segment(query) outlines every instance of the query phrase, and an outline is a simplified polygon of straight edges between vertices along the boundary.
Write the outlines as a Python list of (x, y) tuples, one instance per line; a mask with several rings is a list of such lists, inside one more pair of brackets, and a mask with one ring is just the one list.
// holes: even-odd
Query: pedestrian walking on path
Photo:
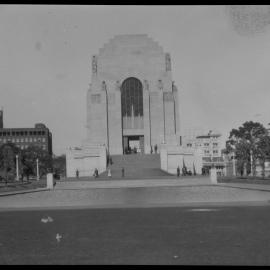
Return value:
[(112, 170), (108, 169), (108, 177), (112, 178), (110, 177), (113, 177), (111, 175), (111, 171)]

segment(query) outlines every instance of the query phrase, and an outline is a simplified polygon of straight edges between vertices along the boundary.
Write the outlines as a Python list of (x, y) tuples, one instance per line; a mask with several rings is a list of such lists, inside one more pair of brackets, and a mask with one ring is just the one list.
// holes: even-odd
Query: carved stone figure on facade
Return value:
[(97, 74), (97, 57), (94, 55), (92, 58), (92, 72), (93, 74)]
[(161, 92), (163, 89), (163, 83), (161, 79), (159, 80), (158, 81), (158, 88)]
[(166, 67), (166, 71), (171, 71), (171, 61), (170, 54), (168, 53), (166, 53), (165, 56)]
[(147, 91), (149, 91), (149, 84), (147, 80), (144, 80), (144, 89)]
[(117, 80), (115, 86), (116, 91), (120, 91), (121, 90), (121, 86), (119, 80)]
[(106, 84), (104, 80), (102, 83), (102, 90), (105, 91), (106, 91)]

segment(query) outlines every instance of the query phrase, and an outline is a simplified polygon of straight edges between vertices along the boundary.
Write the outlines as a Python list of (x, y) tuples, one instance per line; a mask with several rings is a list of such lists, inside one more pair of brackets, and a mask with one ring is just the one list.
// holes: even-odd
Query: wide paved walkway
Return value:
[(66, 189), (74, 189), (97, 188), (118, 188), (141, 187), (151, 187), (174, 186), (181, 186), (190, 185), (194, 186), (201, 185), (210, 185), (211, 183), (209, 177), (203, 177), (198, 176), (198, 177), (173, 178), (164, 179), (164, 178), (149, 179), (127, 180), (120, 179), (122, 180), (111, 180), (109, 179), (105, 181), (103, 178), (100, 182), (98, 179), (94, 181), (93, 180), (89, 181), (67, 181), (69, 180), (57, 182), (56, 188), (61, 190)]
[(263, 189), (266, 186), (258, 185), (261, 189), (252, 188), (243, 184), (222, 184), (212, 185), (209, 178), (190, 178), (182, 179), (136, 180), (122, 181), (124, 180), (107, 182), (103, 181), (93, 181), (89, 182), (85, 181), (77, 182), (58, 182), (54, 190), (0, 197), (0, 209), (4, 210), (13, 209), (37, 208), (88, 207), (155, 207), (178, 206), (190, 204), (214, 204), (231, 203), (235, 204), (252, 203), (258, 203), (268, 204), (270, 199), (270, 190)]

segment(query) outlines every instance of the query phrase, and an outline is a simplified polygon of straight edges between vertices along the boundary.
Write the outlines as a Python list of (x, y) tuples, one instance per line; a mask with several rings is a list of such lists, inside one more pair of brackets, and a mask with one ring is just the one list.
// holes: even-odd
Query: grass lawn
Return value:
[(241, 176), (237, 177), (218, 177), (217, 181), (220, 183), (240, 183), (257, 184), (263, 184), (270, 185), (270, 178), (268, 177), (263, 178), (261, 177), (253, 177), (249, 176), (245, 177), (240, 177)]
[(24, 181), (25, 182), (19, 181), (11, 181), (7, 183), (7, 184), (3, 181), (0, 182), (0, 193), (15, 191), (33, 189), (46, 187), (46, 179), (44, 178), (45, 179), (41, 179), (38, 181), (34, 180)]

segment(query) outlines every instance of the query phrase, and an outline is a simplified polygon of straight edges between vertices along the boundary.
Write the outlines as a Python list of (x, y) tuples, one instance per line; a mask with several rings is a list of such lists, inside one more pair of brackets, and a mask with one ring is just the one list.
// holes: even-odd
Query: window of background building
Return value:
[(28, 142), (28, 138), (25, 138), (25, 142)]
[(213, 150), (213, 153), (216, 154), (218, 153), (218, 150)]
[(23, 130), (22, 132), (21, 130), (20, 135), (23, 136), (24, 134)]
[(0, 136), (2, 136), (2, 132), (0, 132)]
[(24, 142), (24, 138), (21, 138), (21, 142)]
[(3, 136), (6, 136), (6, 132), (3, 132)]
[(16, 136), (19, 136), (19, 132), (17, 130), (16, 132)]
[(16, 138), (16, 142), (19, 142), (20, 141), (19, 138)]
[(29, 134), (32, 135), (32, 131), (30, 131)]
[(36, 131), (33, 131), (33, 135), (36, 135)]
[(45, 138), (42, 138), (42, 142), (45, 142), (46, 141)]
[(204, 143), (204, 146), (209, 146), (209, 143)]
[(7, 136), (10, 136), (10, 132), (7, 132)]
[(29, 142), (32, 142), (32, 138), (29, 138)]
[(13, 144), (15, 141), (15, 139), (13, 137), (12, 140)]
[(21, 145), (21, 149), (24, 149), (24, 145)]
[(218, 143), (213, 143), (213, 146), (218, 146)]
[(43, 146), (43, 150), (46, 150), (46, 146), (44, 144)]
[(13, 136), (15, 136), (15, 132), (13, 130), (12, 135)]
[(42, 131), (42, 135), (45, 135), (45, 131)]
[(33, 138), (33, 141), (36, 142), (38, 140), (35, 138)]
[(41, 135), (41, 131), (38, 131), (37, 134), (40, 135)]

